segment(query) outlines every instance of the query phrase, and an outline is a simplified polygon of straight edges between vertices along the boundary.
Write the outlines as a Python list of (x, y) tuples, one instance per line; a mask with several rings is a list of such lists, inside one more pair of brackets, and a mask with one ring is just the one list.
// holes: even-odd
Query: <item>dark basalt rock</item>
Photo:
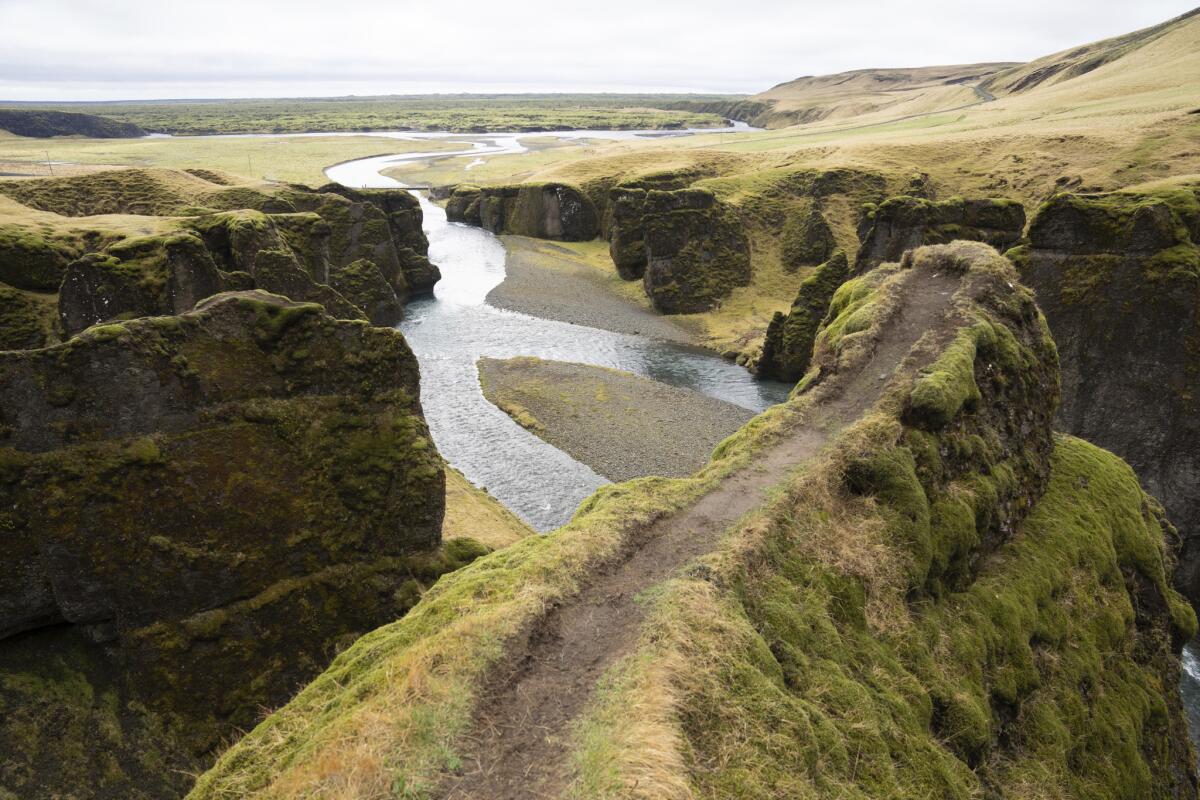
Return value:
[(277, 705), (328, 664), (333, 653), (356, 636), (402, 615), (436, 576), (480, 554), (471, 544), (439, 549), (444, 498), (443, 467), (421, 415), (416, 361), (398, 331), (333, 318), (320, 308), (257, 291), (212, 296), (187, 314), (95, 326), (63, 344), (36, 351), (0, 353), (0, 566), (7, 578), (0, 586), (0, 795), (25, 797), (177, 797), (227, 737), (254, 724), (262, 708)]
[(403, 307), (393, 288), (384, 278), (378, 267), (373, 262), (366, 259), (361, 259), (335, 271), (332, 280), (332, 286), (337, 292), (366, 313), (368, 319), (373, 325), (388, 326), (396, 326), (403, 318)]
[(610, 191), (609, 205), (611, 217), (609, 232), (609, 245), (610, 255), (621, 278), (628, 280), (642, 279), (645, 271), (646, 258), (645, 235), (643, 221), (646, 193), (645, 189), (616, 187)]
[(1200, 406), (1200, 238), (1200, 190), (1186, 188), (1145, 194), (1057, 195), (1039, 209), (1030, 227), (1029, 244), (1009, 252), (1025, 281), (1036, 289), (1062, 358), (1063, 400), (1057, 423), (1064, 429), (1113, 451), (1132, 464), (1146, 488), (1160, 499), (1186, 542), (1175, 582), (1194, 605), (1200, 605)]
[(683, 189), (674, 191), (651, 191), (647, 193), (643, 208), (643, 226), (646, 255), (646, 266), (643, 278), (644, 289), (657, 310), (664, 313), (694, 313), (712, 309), (738, 286), (748, 285), (751, 278), (750, 245), (735, 212), (724, 205), (707, 189)]
[(510, 234), (566, 241), (584, 241), (596, 238), (600, 233), (599, 215), (593, 201), (575, 187), (557, 183), (489, 187), (457, 186), (447, 202), (447, 216), (450, 221), (478, 226), (497, 234)]
[(904, 252), (923, 245), (942, 244), (957, 240), (981, 241), (1003, 250), (1015, 245), (1021, 238), (1025, 224), (1025, 211), (1019, 203), (1004, 199), (970, 199), (954, 198), (944, 201), (932, 201), (915, 197), (902, 196), (890, 198), (878, 206), (868, 206), (857, 232), (861, 243), (855, 264), (855, 273), (860, 274), (885, 262), (899, 261)]
[(803, 282), (788, 314), (776, 313), (768, 327), (757, 371), (760, 375), (790, 382), (798, 381), (807, 371), (811, 360), (814, 342), (828, 311), (831, 297), (848, 275), (848, 263), (844, 253), (839, 251)]
[(180, 233), (171, 235), (128, 240), (112, 245), (101, 253), (87, 255), (68, 266), (59, 294), (59, 312), (62, 329), (69, 337), (98, 322), (125, 317), (180, 313), (191, 309), (200, 300), (221, 290), (221, 281), (216, 264), (202, 241), (194, 235)]

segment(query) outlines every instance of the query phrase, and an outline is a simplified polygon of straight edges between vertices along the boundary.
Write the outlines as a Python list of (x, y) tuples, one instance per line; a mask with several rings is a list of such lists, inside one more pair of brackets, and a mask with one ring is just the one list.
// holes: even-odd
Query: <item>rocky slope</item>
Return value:
[[(9, 577), (0, 589), (0, 796), (28, 798), (171, 798), (185, 793), (195, 773), (265, 709), (285, 701), (355, 637), (404, 614), (437, 577), (488, 550), (464, 537), (442, 544), (445, 474), (422, 417), (417, 362), (397, 330), (367, 324), (367, 313), (394, 322), (400, 295), (433, 279), (416, 203), (386, 194), (229, 187), (209, 179), (135, 173), (89, 182), (110, 192), (70, 194), (78, 185), (0, 184), (30, 204), (78, 212), (75, 217), (5, 205), (3, 350), (0, 354), (0, 496), (3, 502), (0, 566)], [(133, 209), (174, 212), (172, 217), (89, 213)], [(24, 303), (37, 325), (18, 325)], [(455, 536), (471, 521), (456, 517)]]
[(1200, 396), (1200, 243), (1200, 189), (1184, 186), (1098, 195), (1058, 195), (1040, 207), (1031, 224), (1028, 244), (1012, 252), (1024, 280), (1036, 289), (1059, 346), (1063, 364), (1063, 404), (1058, 417), (1063, 429), (1113, 450), (1132, 464), (1145, 485), (1163, 501), (1170, 519), (1179, 527), (1188, 543), (1177, 582), (1194, 603), (1200, 602), (1200, 419), (1196, 405)]

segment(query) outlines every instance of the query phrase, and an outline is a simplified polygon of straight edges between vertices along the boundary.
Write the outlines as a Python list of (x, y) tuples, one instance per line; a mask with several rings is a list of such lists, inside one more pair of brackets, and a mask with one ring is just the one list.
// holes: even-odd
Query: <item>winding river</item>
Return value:
[[(616, 368), (694, 390), (757, 411), (784, 400), (790, 385), (754, 379), (747, 371), (708, 352), (642, 337), (622, 334), (515, 313), (488, 305), (485, 296), (505, 278), (505, 249), (497, 237), (481, 229), (447, 221), (444, 210), (417, 192), (424, 215), (424, 229), (430, 241), (429, 257), (443, 272), (432, 297), (410, 303), (400, 327), (421, 364), (421, 401), (435, 444), (448, 461), (474, 483), (482, 487), (542, 532), (564, 524), (583, 500), (608, 480), (527, 431), (484, 398), (479, 385), (476, 361), (482, 357), (507, 358), (524, 355)], [(521, 135), (493, 134), (465, 137), (446, 134), (403, 134), (403, 138), (450, 138), (464, 141), (464, 150), (371, 157), (338, 164), (325, 171), (330, 180), (356, 188), (408, 188), (380, 171), (407, 161), (472, 155), (476, 161), (495, 155), (522, 152)], [(577, 139), (627, 139), (655, 133), (622, 131), (576, 131), (527, 135)]]

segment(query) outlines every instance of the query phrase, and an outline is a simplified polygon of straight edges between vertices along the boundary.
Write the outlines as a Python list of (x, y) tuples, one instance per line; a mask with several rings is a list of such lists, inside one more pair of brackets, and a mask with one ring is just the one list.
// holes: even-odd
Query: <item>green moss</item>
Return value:
[(758, 367), (759, 374), (794, 382), (807, 372), (818, 331), (828, 312), (833, 295), (846, 278), (848, 264), (845, 255), (839, 251), (803, 282), (787, 315), (777, 313), (768, 327)]

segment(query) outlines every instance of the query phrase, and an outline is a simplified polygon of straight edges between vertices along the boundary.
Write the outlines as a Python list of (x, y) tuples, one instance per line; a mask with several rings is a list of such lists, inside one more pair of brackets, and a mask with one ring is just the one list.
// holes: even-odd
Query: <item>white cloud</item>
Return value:
[(609, 0), (586, 4), (560, 0), (524, 0), (510, 4), (469, 0), (213, 0), (186, 3), (143, 0), (0, 0), (0, 98), (18, 100), (281, 96), (477, 91), (690, 91), (753, 92), (798, 76), (862, 68), (1027, 59), (1156, 23), (1189, 9), (1178, 0), (1065, 0), (1010, 0), (1002, 5), (940, 0), (906, 2), (737, 0)]

